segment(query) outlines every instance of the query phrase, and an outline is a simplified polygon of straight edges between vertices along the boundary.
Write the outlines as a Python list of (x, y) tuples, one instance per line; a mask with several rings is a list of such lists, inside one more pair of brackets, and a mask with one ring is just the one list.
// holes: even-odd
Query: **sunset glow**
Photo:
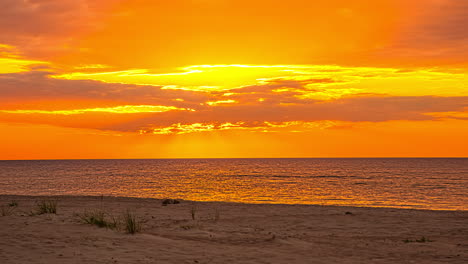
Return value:
[(108, 0), (102, 1), (79, 0), (23, 1), (7, 0), (0, 4), (0, 159), (132, 158), (311, 157), (392, 157), (468, 156), (468, 32), (468, 2), (453, 0), (399, 0), (357, 1), (331, 0), (251, 1), (241, 0), (149, 1)]

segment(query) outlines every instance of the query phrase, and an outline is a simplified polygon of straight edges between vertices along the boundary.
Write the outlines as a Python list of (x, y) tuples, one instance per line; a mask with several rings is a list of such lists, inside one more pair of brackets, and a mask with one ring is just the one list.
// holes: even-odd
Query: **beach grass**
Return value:
[(124, 215), (123, 221), (124, 229), (127, 233), (132, 234), (133, 234), (137, 233), (141, 231), (141, 221), (138, 220), (136, 215), (128, 210), (127, 211)]
[(81, 219), (84, 223), (97, 226), (101, 228), (117, 229), (119, 220), (113, 217), (112, 216), (110, 220), (107, 219), (106, 215), (109, 215), (108, 214), (101, 210), (95, 210), (93, 211), (87, 211), (81, 215), (80, 216)]
[(16, 208), (17, 206), (18, 208), (18, 203), (16, 201), (12, 201), (5, 206), (2, 205), (0, 208), (0, 216), (7, 216), (11, 215)]
[(115, 230), (122, 230), (129, 234), (135, 234), (141, 232), (142, 221), (138, 219), (137, 215), (128, 210), (119, 217), (115, 217), (101, 209), (96, 209), (98, 210), (86, 211), (82, 214), (77, 214), (80, 218), (81, 222), (86, 223), (84, 224), (94, 225), (100, 228), (105, 228)]
[(35, 214), (39, 215), (44, 214), (57, 214), (57, 201), (53, 200), (43, 200), (41, 201), (36, 203), (36, 207), (37, 206)]
[(1, 206), (0, 209), (0, 216), (8, 216), (12, 214), (15, 208), (16, 207), (5, 206)]
[(192, 220), (195, 220), (196, 219), (196, 215), (197, 209), (195, 205), (192, 206), (190, 211)]
[(415, 240), (410, 239), (407, 239), (403, 240), (403, 242), (408, 243), (420, 243), (433, 242), (433, 241), (423, 236), (419, 239), (413, 239)]

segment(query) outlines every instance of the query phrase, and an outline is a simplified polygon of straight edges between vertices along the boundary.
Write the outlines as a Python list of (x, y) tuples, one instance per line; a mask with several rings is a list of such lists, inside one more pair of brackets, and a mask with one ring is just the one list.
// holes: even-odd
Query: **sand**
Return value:
[[(100, 197), (52, 197), (58, 201), (56, 214), (31, 215), (36, 203), (45, 197), (13, 196), (0, 196), (0, 204), (7, 211), (5, 216), (0, 216), (0, 263), (217, 263), (468, 263), (468, 211), (431, 211), (383, 208), (361, 208), (330, 206), (245, 204), (183, 201), (179, 204), (162, 205), (161, 200), (151, 199)], [(85, 211), (102, 210), (116, 217), (121, 216), (127, 209), (134, 213), (142, 223), (142, 231), (136, 235), (127, 234), (120, 226), (119, 230), (102, 228), (84, 223), (81, 217)], [(19, 206), (8, 206), (12, 201), (16, 201)], [(192, 220), (193, 207), (196, 219)]]

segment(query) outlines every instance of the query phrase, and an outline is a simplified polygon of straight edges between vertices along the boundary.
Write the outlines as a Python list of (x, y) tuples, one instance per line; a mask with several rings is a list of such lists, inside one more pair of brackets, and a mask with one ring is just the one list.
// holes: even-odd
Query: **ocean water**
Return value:
[(345, 158), (339, 159), (312, 158), (308, 159), (165, 159), (143, 160), (55, 160), (33, 161), (0, 161), (0, 194), (35, 195), (94, 195), (163, 198), (178, 198), (199, 201), (220, 201), (257, 203), (311, 204), (409, 208), (443, 210), (468, 210), (468, 159), (462, 158)]

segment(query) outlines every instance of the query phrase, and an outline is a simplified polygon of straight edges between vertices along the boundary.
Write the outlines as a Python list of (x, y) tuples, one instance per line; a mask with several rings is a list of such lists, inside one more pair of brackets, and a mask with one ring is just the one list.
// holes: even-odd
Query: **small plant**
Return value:
[(138, 220), (135, 214), (134, 214), (129, 211), (125, 212), (121, 220), (111, 216), (102, 210), (96, 210), (94, 211), (88, 211), (81, 215), (79, 215), (81, 219), (84, 223), (97, 226), (101, 228), (115, 229), (120, 230), (125, 230), (128, 234), (133, 234), (137, 233), (141, 231), (141, 221)]
[(48, 200), (50, 201), (44, 200), (42, 201), (37, 203), (37, 210), (36, 214), (40, 215), (43, 214), (56, 214), (57, 212), (57, 203), (56, 201)]
[(428, 239), (423, 236), (424, 237), (419, 238), (421, 239), (410, 240), (412, 239), (407, 239), (403, 240), (403, 242), (408, 243), (414, 243), (412, 242), (420, 243), (433, 242), (433, 241)]
[(195, 227), (194, 225), (181, 225), (180, 227), (185, 230), (189, 230)]
[(18, 203), (15, 201), (13, 201), (9, 203), (8, 206), (11, 207), (18, 207)]
[(195, 220), (196, 219), (196, 215), (197, 209), (195, 205), (194, 204), (191, 208), (191, 212), (190, 210), (191, 214), (192, 220)]
[(422, 237), (419, 239), (414, 240), (419, 243), (433, 242), (431, 241), (433, 240), (430, 240), (424, 237)]
[(140, 232), (141, 230), (141, 223), (134, 214), (129, 211), (127, 211), (124, 215), (123, 222), (125, 231), (130, 234), (134, 234)]
[(165, 206), (167, 206), (169, 204), (178, 204), (181, 202), (175, 199), (165, 199), (162, 201), (162, 205)]
[(218, 209), (217, 208), (215, 209), (214, 220), (216, 222), (218, 222), (220, 218), (220, 213)]
[(0, 209), (0, 216), (8, 216), (12, 214), (15, 208), (16, 207), (9, 207), (11, 206), (5, 207), (7, 206), (1, 206)]
[(89, 212), (85, 212), (84, 214), (80, 216), (83, 222), (91, 225), (95, 225), (101, 228), (103, 228), (116, 229), (118, 225), (118, 220), (113, 217), (109, 222), (106, 218), (106, 213), (100, 210), (96, 210), (96, 211)]

